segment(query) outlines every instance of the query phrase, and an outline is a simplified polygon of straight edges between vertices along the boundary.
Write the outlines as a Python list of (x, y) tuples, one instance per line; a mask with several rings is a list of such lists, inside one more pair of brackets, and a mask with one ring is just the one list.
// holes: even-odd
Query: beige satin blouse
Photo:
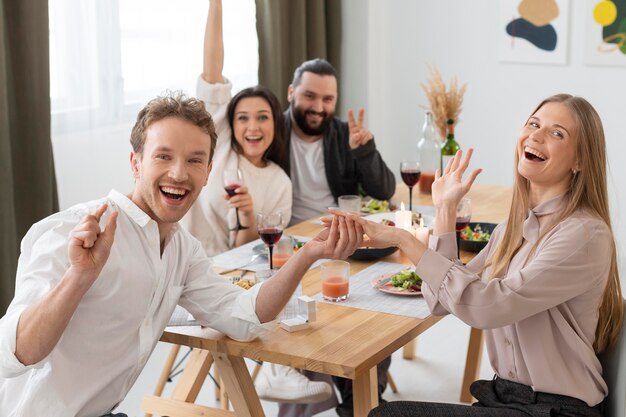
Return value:
[(491, 364), (499, 377), (532, 386), (535, 391), (565, 395), (580, 399), (592, 406), (601, 402), (607, 393), (607, 386), (602, 377), (602, 369), (593, 348), (598, 317), (598, 309), (608, 277), (612, 244), (612, 236), (606, 224), (601, 220), (580, 211), (560, 223), (543, 238), (534, 254), (524, 265), (525, 260), (540, 233), (539, 217), (553, 215), (562, 202), (562, 195), (543, 203), (529, 211), (523, 226), (524, 244), (512, 260), (504, 277), (490, 278), (490, 270), (478, 273), (498, 244), (505, 229), (503, 223), (496, 228), (487, 247), (464, 267), (458, 263), (454, 233), (430, 237), (429, 248), (417, 265), (416, 272), (426, 281), (421, 290), (432, 312), (439, 315), (451, 313), (473, 327), (485, 329), (486, 344)]

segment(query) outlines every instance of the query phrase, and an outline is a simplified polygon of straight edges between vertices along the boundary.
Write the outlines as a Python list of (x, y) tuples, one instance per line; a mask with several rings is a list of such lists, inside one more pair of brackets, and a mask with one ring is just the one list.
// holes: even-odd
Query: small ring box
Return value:
[(298, 313), (297, 317), (284, 320), (281, 320), (280, 325), (285, 331), (293, 332), (305, 329), (309, 327), (309, 323), (316, 320), (316, 304), (315, 300), (308, 296), (300, 296), (298, 299)]

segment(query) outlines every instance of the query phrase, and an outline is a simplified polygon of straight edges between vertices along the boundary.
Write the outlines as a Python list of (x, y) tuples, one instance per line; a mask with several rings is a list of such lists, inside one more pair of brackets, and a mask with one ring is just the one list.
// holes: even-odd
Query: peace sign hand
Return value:
[(364, 127), (365, 110), (362, 107), (359, 111), (358, 123), (355, 122), (354, 113), (352, 109), (348, 110), (349, 141), (350, 148), (355, 149), (360, 146), (364, 145), (373, 139), (373, 135), (369, 130)]

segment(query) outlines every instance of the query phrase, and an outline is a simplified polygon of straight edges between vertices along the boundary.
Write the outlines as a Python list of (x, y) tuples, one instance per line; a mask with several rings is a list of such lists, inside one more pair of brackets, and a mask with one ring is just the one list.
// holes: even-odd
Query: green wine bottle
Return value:
[(447, 134), (446, 139), (441, 149), (441, 169), (442, 175), (446, 168), (448, 163), (450, 159), (452, 159), (460, 148), (459, 144), (455, 141), (454, 127), (455, 123), (454, 119), (451, 118), (447, 120)]

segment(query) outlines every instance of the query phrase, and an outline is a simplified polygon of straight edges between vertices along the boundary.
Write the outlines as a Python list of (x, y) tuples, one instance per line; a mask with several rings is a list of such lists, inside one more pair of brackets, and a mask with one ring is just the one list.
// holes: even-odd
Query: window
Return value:
[[(204, 31), (208, 7), (207, 0), (189, 0), (182, 2), (159, 0), (50, 0), (50, 68), (53, 135), (101, 128), (132, 122), (140, 108), (150, 99), (166, 90), (182, 90), (191, 95), (195, 94), (195, 82), (202, 69), (202, 54)], [(254, 0), (226, 0), (223, 6), (223, 20), (225, 51), (225, 64), (224, 73), (233, 83), (235, 92), (245, 87), (257, 84), (258, 50)]]

